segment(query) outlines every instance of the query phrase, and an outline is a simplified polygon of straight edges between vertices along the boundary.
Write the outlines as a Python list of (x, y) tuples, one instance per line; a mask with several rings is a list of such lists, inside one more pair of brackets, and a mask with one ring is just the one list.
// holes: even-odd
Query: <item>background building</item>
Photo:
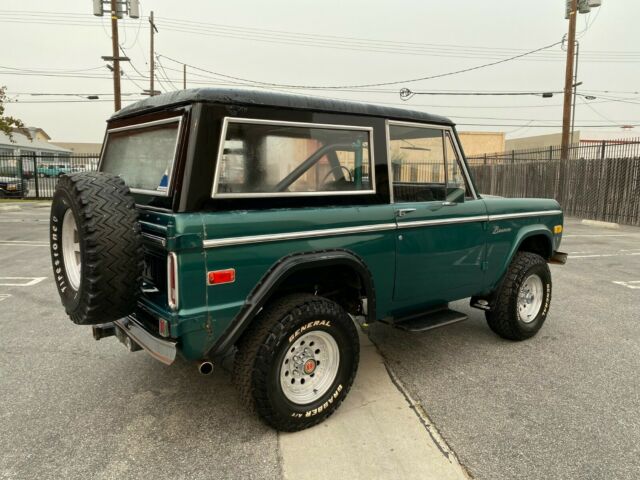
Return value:
[(466, 132), (458, 132), (463, 149), (466, 156), (473, 156), (504, 151), (505, 149), (505, 132), (480, 132), (482, 131)]

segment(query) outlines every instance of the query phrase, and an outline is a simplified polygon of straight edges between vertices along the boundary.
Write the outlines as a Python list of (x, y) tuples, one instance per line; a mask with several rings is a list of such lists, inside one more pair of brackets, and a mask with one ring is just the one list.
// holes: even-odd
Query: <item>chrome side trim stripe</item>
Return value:
[(431, 220), (405, 221), (398, 222), (398, 228), (410, 228), (422, 226), (430, 226), (452, 224), (464, 223), (479, 222), (488, 221), (488, 216), (484, 215), (479, 216), (474, 216), (464, 217), (450, 218)]
[(203, 243), (204, 248), (213, 248), (231, 245), (236, 245), (300, 239), (324, 237), (330, 236), (366, 233), (396, 229), (396, 223), (387, 223), (383, 224), (379, 224), (351, 227), (346, 227), (285, 233), (258, 235), (204, 240)]
[(521, 218), (539, 216), (543, 216), (558, 215), (562, 214), (562, 210), (551, 210), (547, 211), (528, 212), (507, 214), (489, 215), (489, 221), (493, 221), (507, 219)]
[(203, 248), (214, 248), (232, 245), (238, 245), (302, 239), (354, 234), (428, 226), (464, 223), (495, 221), (499, 220), (554, 215), (561, 214), (562, 210), (553, 210), (551, 211), (542, 211), (495, 215), (484, 215), (430, 220), (402, 221), (398, 223), (389, 223), (350, 227), (344, 227), (283, 233), (246, 236), (203, 240)]

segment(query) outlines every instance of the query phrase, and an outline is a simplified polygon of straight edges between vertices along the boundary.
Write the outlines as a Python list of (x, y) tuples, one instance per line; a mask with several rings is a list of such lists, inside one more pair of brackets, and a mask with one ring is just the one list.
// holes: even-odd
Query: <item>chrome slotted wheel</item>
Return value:
[(530, 323), (535, 320), (540, 311), (543, 302), (544, 294), (544, 289), (542, 280), (537, 274), (532, 274), (523, 281), (518, 293), (518, 316), (521, 321), (525, 323)]
[(299, 405), (309, 404), (321, 398), (329, 389), (336, 378), (340, 362), (340, 353), (337, 343), (331, 334), (318, 330), (304, 334), (300, 337), (288, 348), (280, 368), (280, 383), (283, 393), (288, 400)]
[(64, 215), (62, 227), (62, 251), (64, 263), (68, 281), (71, 287), (75, 290), (79, 290), (81, 271), (81, 263), (80, 244), (78, 231), (75, 219), (72, 210), (68, 209)]

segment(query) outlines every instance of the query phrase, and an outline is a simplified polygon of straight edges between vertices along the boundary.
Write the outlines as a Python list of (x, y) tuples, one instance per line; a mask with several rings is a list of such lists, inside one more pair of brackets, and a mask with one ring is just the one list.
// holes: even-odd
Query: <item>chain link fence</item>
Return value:
[(5, 197), (47, 199), (53, 196), (58, 177), (64, 174), (85, 171), (96, 171), (99, 157), (95, 155), (77, 155), (69, 156), (43, 155), (0, 155), (0, 198)]
[(560, 203), (566, 215), (596, 220), (640, 226), (640, 139), (620, 141), (597, 141), (570, 146), (567, 160), (561, 159), (561, 147), (557, 146), (538, 149), (520, 150), (471, 157), (467, 158), (472, 174), (481, 193), (510, 197), (527, 197), (554, 198)]

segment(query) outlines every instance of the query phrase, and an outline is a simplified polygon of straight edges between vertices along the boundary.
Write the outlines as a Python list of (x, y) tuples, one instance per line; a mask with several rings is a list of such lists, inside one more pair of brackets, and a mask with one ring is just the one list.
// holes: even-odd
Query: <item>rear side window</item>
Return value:
[(368, 128), (237, 119), (227, 119), (223, 131), (224, 138), (217, 162), (216, 175), (212, 195), (216, 197), (279, 196), (298, 195), (325, 195), (351, 193), (374, 193), (374, 185), (371, 150), (372, 130)]
[(107, 138), (101, 165), (101, 171), (118, 175), (123, 179), (133, 192), (161, 195), (167, 195), (170, 188), (171, 177), (177, 149), (178, 135), (181, 117), (178, 117), (139, 125), (108, 130)]

